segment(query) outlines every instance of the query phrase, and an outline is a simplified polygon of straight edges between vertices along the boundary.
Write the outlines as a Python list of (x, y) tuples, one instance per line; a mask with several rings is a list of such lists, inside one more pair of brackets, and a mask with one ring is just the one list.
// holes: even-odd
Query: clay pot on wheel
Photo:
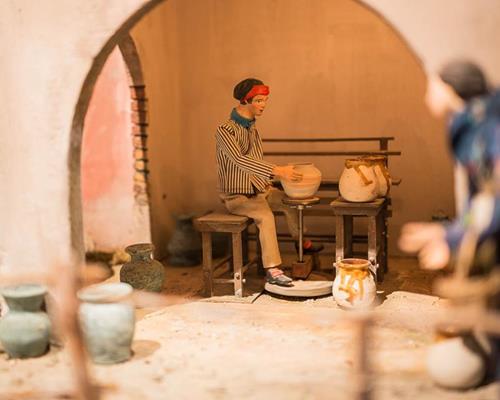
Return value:
[(131, 356), (131, 347), (135, 325), (135, 316), (134, 307), (129, 300), (134, 288), (125, 283), (107, 283), (88, 286), (78, 292), (78, 297), (82, 302), (79, 313), (83, 333), (88, 352), (93, 362), (100, 364), (113, 364), (128, 360)]
[(126, 247), (125, 251), (130, 254), (131, 260), (123, 265), (120, 271), (120, 281), (130, 284), (134, 289), (158, 292), (162, 290), (165, 278), (164, 268), (162, 264), (152, 258), (152, 253), (154, 249), (154, 245), (149, 243), (143, 243), (141, 244), (137, 244)]
[(372, 201), (378, 197), (379, 193), (379, 182), (375, 174), (372, 164), (368, 161), (360, 159), (349, 159), (345, 161), (345, 167), (339, 181), (339, 191), (341, 195), (346, 201), (355, 202), (367, 202)]
[(335, 265), (336, 269), (336, 276), (333, 285), (333, 296), (338, 305), (344, 308), (353, 309), (365, 308), (370, 306), (373, 302), (376, 296), (376, 285), (374, 277), (370, 269), (371, 264), (368, 260), (353, 258), (349, 258), (338, 261)]
[(374, 171), (376, 177), (378, 181), (378, 197), (385, 197), (389, 193), (392, 182), (387, 166), (387, 156), (378, 156), (364, 156), (359, 158), (370, 163)]
[(45, 295), (47, 291), (45, 287), (37, 284), (26, 284), (22, 285), (5, 287), (1, 291), (2, 296), (4, 297), (9, 308), (9, 312), (0, 321), (0, 340), (4, 349), (11, 358), (20, 358), (37, 357), (42, 355), (47, 351), (49, 343), (51, 324), (47, 314), (41, 311)]
[(487, 341), (482, 339), (479, 335), (471, 332), (461, 332), (450, 330), (440, 330), (436, 332), (435, 343), (428, 348), (426, 363), (427, 371), (432, 380), (438, 385), (445, 388), (463, 390), (472, 388), (481, 383), (484, 378), (486, 371), (486, 361), (487, 355), (491, 350)]
[(294, 182), (282, 179), (281, 183), (286, 194), (289, 198), (296, 199), (305, 199), (313, 197), (319, 188), (321, 181), (321, 172), (311, 163), (295, 163), (289, 164), (294, 166), (296, 171), (302, 174), (302, 180), (299, 182)]

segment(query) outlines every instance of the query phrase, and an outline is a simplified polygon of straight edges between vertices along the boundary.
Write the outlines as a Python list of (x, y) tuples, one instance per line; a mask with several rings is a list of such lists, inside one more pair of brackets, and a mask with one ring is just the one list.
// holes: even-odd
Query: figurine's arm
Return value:
[(275, 165), (269, 162), (251, 157), (242, 154), (240, 149), (232, 133), (228, 129), (223, 126), (219, 126), (216, 135), (216, 140), (218, 144), (223, 150), (226, 155), (241, 169), (248, 173), (257, 175), (269, 179), (274, 175)]

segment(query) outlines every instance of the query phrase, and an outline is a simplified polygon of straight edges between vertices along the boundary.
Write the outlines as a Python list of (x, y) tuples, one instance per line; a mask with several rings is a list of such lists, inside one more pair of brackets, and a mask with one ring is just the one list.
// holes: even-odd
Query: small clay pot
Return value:
[(341, 175), (339, 182), (339, 191), (343, 199), (352, 202), (367, 202), (372, 201), (378, 197), (379, 193), (379, 181), (376, 176), (372, 164), (368, 161), (360, 159), (349, 159), (345, 161), (345, 167)]
[(485, 376), (486, 371), (487, 355), (491, 352), (491, 348), (487, 348), (487, 341), (482, 340), (477, 334), (470, 331), (456, 331), (448, 329), (446, 330), (441, 329), (436, 332), (434, 343), (428, 349), (426, 361), (427, 372), (433, 381), (438, 385), (444, 388), (462, 390), (469, 389), (474, 387), (481, 383)]
[(51, 327), (51, 323), (46, 313), (41, 311), (47, 289), (44, 286), (35, 284), (25, 284), (23, 285), (4, 287), (1, 292), (9, 308), (9, 312), (0, 320), (0, 340), (4, 349), (11, 358), (22, 358), (37, 357), (43, 355), (48, 350)]
[(335, 265), (336, 269), (336, 276), (334, 281), (332, 290), (333, 296), (338, 305), (344, 308), (351, 309), (367, 308), (372, 304), (376, 296), (376, 284), (373, 274), (370, 270), (371, 263), (367, 260), (354, 258), (349, 258), (338, 261)]
[(322, 173), (311, 163), (293, 163), (294, 169), (298, 172), (302, 174), (302, 180), (298, 182), (294, 182), (284, 179), (280, 181), (286, 194), (289, 198), (296, 199), (305, 199), (313, 197), (319, 188), (321, 181)]
[(134, 289), (158, 292), (162, 290), (165, 278), (164, 268), (162, 264), (151, 257), (154, 249), (154, 245), (149, 243), (142, 243), (136, 244), (126, 247), (125, 251), (131, 256), (131, 260), (123, 265), (120, 271), (120, 281), (131, 285)]
[(135, 315), (134, 308), (130, 300), (133, 289), (128, 283), (107, 283), (88, 286), (78, 292), (78, 297), (82, 302), (79, 313), (83, 333), (87, 349), (93, 362), (99, 364), (113, 364), (128, 360), (131, 356), (131, 347), (135, 326)]

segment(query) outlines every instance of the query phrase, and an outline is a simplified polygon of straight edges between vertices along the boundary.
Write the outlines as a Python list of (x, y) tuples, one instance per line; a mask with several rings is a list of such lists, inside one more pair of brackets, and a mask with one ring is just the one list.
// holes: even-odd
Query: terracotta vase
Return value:
[(164, 268), (162, 264), (151, 257), (154, 249), (154, 245), (149, 243), (143, 243), (141, 244), (135, 244), (127, 247), (125, 250), (131, 256), (131, 260), (123, 265), (120, 271), (120, 281), (130, 284), (135, 289), (155, 292), (159, 292), (162, 290), (165, 278)]
[(362, 259), (351, 258), (341, 260), (336, 263), (336, 276), (333, 285), (333, 296), (338, 305), (344, 308), (352, 309), (365, 308), (372, 304), (376, 296), (376, 286), (374, 277), (369, 268), (370, 261)]
[(346, 201), (355, 202), (367, 202), (372, 201), (378, 197), (379, 193), (379, 184), (372, 165), (370, 162), (360, 159), (349, 159), (345, 161), (345, 167), (341, 175), (339, 182), (339, 191), (341, 195)]
[(288, 197), (294, 199), (305, 199), (313, 197), (319, 188), (321, 181), (322, 173), (311, 163), (295, 163), (289, 164), (294, 166), (296, 171), (302, 174), (302, 180), (299, 182), (294, 182), (287, 180), (281, 180), (282, 185), (285, 192)]
[(25, 284), (23, 285), (13, 286), (2, 288), (1, 293), (9, 307), (9, 311), (0, 321), (0, 340), (4, 349), (11, 358), (20, 358), (37, 357), (42, 355), (48, 350), (51, 327), (50, 321), (46, 313), (41, 311), (47, 289), (43, 286), (34, 284)]
[(130, 299), (133, 289), (129, 284), (117, 282), (93, 285), (78, 291), (78, 297), (82, 302), (79, 313), (84, 338), (88, 352), (93, 362), (100, 364), (113, 364), (128, 360), (131, 356), (131, 347), (135, 326), (135, 311)]
[(432, 380), (439, 386), (451, 389), (463, 390), (472, 388), (481, 383), (484, 378), (486, 371), (486, 360), (488, 353), (492, 351), (488, 346), (488, 342), (480, 339), (477, 334), (470, 332), (456, 332), (443, 330), (439, 330), (436, 334), (434, 343), (429, 348), (427, 354), (426, 363), (427, 371)]
[(387, 156), (364, 156), (359, 159), (361, 159), (368, 162), (372, 167), (374, 171), (376, 177), (378, 181), (378, 197), (385, 197), (389, 193), (392, 182), (387, 166)]

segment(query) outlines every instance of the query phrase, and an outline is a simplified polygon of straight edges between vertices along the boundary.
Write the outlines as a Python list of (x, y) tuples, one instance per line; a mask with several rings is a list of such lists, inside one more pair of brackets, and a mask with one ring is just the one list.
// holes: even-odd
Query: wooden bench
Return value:
[[(211, 297), (213, 294), (214, 284), (234, 284), (234, 295), (238, 297), (243, 297), (244, 274), (253, 261), (243, 265), (243, 243), (242, 238), (243, 234), (246, 230), (253, 222), (249, 217), (218, 213), (210, 213), (194, 220), (194, 226), (202, 235), (203, 268), (204, 292), (206, 297)], [(212, 233), (217, 232), (232, 234), (232, 255), (227, 256), (214, 265), (212, 257)], [(229, 279), (213, 278), (217, 269), (232, 259), (233, 268), (233, 278)], [(228, 270), (226, 268), (219, 276)]]

